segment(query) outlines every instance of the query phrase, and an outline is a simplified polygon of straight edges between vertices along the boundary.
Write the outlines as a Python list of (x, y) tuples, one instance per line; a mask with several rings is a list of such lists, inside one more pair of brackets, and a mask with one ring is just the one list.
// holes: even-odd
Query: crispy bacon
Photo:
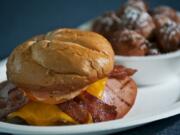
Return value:
[(87, 110), (80, 104), (79, 104), (73, 100), (68, 100), (70, 101), (67, 101), (58, 105), (62, 111), (69, 115), (70, 116), (78, 122), (81, 123), (86, 123), (89, 119), (89, 114)]
[(15, 111), (20, 108), (28, 102), (28, 100), (24, 93), (24, 92), (21, 91), (12, 84), (8, 82), (5, 82), (1, 84), (0, 89), (0, 119), (1, 119), (10, 113)]
[(116, 114), (117, 114), (115, 106), (109, 105), (105, 103), (96, 97), (86, 92), (83, 92), (83, 93), (74, 99), (60, 104), (58, 105), (62, 111), (63, 111), (69, 115), (73, 118), (80, 123), (87, 123), (87, 122), (89, 119), (89, 114), (91, 114), (94, 123), (95, 122), (99, 122), (103, 121), (112, 120), (116, 118)]
[(123, 79), (128, 76), (132, 76), (136, 71), (136, 70), (130, 68), (126, 68), (123, 66), (119, 65), (115, 65), (113, 71), (109, 74), (109, 78), (112, 78)]
[(109, 105), (104, 102), (96, 97), (86, 92), (83, 93), (83, 94), (79, 96), (77, 100), (78, 100), (82, 103), (80, 104), (84, 104), (84, 106), (90, 113), (92, 117), (94, 122), (98, 122), (111, 120), (115, 119), (117, 114), (116, 109), (116, 107), (112, 105)]

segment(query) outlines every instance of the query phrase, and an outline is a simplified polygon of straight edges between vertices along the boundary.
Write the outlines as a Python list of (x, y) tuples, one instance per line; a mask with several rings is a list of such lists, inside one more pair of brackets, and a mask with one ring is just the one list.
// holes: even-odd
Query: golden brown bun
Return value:
[(110, 73), (113, 68), (114, 60), (114, 54), (112, 49), (109, 43), (105, 38), (98, 34), (92, 32), (88, 32), (72, 29), (60, 29), (51, 32), (43, 36), (43, 35), (33, 38), (27, 41), (15, 49), (10, 56), (8, 60), (7, 67), (7, 73), (8, 79), (19, 87), (28, 90), (37, 90), (48, 91), (54, 96), (53, 94), (58, 95), (58, 100), (62, 100), (62, 101), (70, 99), (76, 96), (88, 85), (106, 76)]

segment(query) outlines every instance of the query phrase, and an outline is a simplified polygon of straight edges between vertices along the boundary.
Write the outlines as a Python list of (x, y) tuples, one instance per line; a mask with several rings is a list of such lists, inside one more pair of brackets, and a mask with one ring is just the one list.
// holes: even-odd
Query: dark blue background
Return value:
[[(1, 0), (0, 3), (0, 59), (7, 57), (12, 50), (12, 49), (25, 40), (31, 37), (48, 31), (54, 29), (62, 27), (76, 27), (90, 19), (91, 19), (99, 15), (105, 11), (110, 10), (116, 9), (126, 0), (13, 0), (15, 1), (9, 0)], [(121, 133), (123, 135), (180, 135), (180, 116), (176, 116), (171, 118), (170, 118), (149, 124), (145, 126), (128, 131)], [(168, 5), (180, 10), (180, 0), (149, 0), (150, 6), (153, 7), (163, 4), (164, 5)]]
[[(86, 21), (95, 17), (99, 15), (105, 11), (119, 8), (119, 6), (126, 0), (1, 0), (0, 3), (0, 59), (8, 56), (8, 55), (12, 50), (13, 48), (28, 38), (38, 34), (46, 32), (50, 30), (62, 27), (76, 27)], [(165, 0), (167, 1), (159, 0), (149, 0), (150, 6), (152, 7), (156, 6), (160, 4), (167, 4), (177, 9), (180, 8), (180, 1), (176, 0)]]

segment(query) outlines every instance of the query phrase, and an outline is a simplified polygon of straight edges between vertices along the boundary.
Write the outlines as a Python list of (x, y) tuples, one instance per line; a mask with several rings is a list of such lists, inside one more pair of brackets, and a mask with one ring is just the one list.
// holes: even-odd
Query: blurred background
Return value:
[[(9, 0), (1, 0), (0, 3), (0, 60), (8, 56), (14, 47), (15, 47), (19, 44), (25, 40), (33, 36), (58, 28), (65, 27), (76, 27), (80, 25), (90, 19), (94, 18), (99, 15), (106, 11), (118, 9), (126, 0), (13, 0), (15, 1)], [(180, 9), (180, 0), (147, 0), (150, 6), (150, 7), (154, 7), (158, 5), (168, 5), (176, 9)]]

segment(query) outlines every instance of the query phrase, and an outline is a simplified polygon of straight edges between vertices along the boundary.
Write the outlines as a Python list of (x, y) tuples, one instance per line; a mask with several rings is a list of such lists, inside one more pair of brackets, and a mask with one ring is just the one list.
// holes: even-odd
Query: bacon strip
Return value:
[(26, 97), (24, 92), (20, 91), (20, 90), (10, 83), (9, 82), (5, 82), (1, 84), (0, 89), (0, 119), (1, 119), (6, 116), (10, 113), (15, 111), (20, 108), (28, 102), (28, 101), (27, 97)]
[(116, 108), (117, 107), (109, 105), (105, 103), (96, 97), (86, 92), (83, 92), (81, 95), (72, 100), (70, 100), (66, 102), (62, 103), (58, 105), (62, 111), (66, 113), (72, 117), (73, 118), (80, 123), (87, 123), (87, 122), (89, 119), (89, 114), (91, 114), (93, 121), (94, 122), (98, 122), (112, 120), (116, 118), (116, 113), (117, 115)]
[(58, 105), (63, 112), (64, 112), (80, 123), (87, 123), (87, 122), (89, 119), (89, 114), (87, 110), (80, 104), (79, 104), (73, 100), (68, 100), (70, 101), (67, 101)]
[(98, 122), (111, 120), (115, 119), (117, 115), (116, 108), (115, 106), (106, 104), (106, 103), (92, 95), (86, 92), (83, 93), (83, 94), (78, 97), (78, 100), (82, 102), (80, 103), (83, 103), (85, 108), (89, 111), (92, 117), (94, 122)]
[(130, 68), (126, 68), (123, 66), (119, 65), (115, 65), (113, 71), (109, 74), (109, 78), (112, 78), (123, 79), (128, 76), (132, 76), (137, 70), (135, 70)]

